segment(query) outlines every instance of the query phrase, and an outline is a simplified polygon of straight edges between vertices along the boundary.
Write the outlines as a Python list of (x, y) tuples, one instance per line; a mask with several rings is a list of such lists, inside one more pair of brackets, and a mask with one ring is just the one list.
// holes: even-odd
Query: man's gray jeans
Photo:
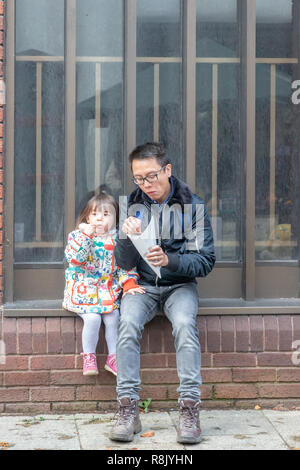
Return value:
[(177, 390), (180, 395), (178, 400), (189, 399), (200, 401), (201, 370), (201, 353), (196, 319), (198, 307), (198, 298), (197, 283), (176, 284), (172, 286), (156, 286), (144, 285), (146, 294), (128, 294), (121, 299), (119, 334), (117, 348), (117, 388), (118, 398), (129, 397), (139, 400), (140, 382), (140, 342), (145, 324), (152, 320), (156, 314), (159, 307), (164, 310), (165, 314), (172, 324), (176, 355), (177, 369), (180, 385)]

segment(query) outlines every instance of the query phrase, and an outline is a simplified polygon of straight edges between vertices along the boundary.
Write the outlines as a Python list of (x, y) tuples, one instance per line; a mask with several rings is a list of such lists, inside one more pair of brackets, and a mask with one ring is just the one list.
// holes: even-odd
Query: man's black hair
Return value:
[(156, 158), (158, 162), (162, 167), (170, 163), (171, 163), (169, 158), (166, 154), (165, 148), (163, 144), (158, 142), (148, 142), (138, 146), (130, 153), (129, 157), (129, 161), (132, 167), (133, 160), (144, 160), (150, 158)]

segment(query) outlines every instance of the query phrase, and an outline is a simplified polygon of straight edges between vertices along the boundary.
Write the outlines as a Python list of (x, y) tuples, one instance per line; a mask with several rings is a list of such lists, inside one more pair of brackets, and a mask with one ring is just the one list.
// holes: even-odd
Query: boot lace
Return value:
[(118, 415), (117, 425), (126, 425), (130, 422), (134, 420), (135, 416), (135, 403), (133, 403), (129, 405), (125, 405), (119, 404), (119, 408), (114, 417)]
[(193, 428), (197, 423), (198, 413), (198, 409), (191, 406), (182, 406), (180, 409), (180, 415), (182, 419), (182, 423), (184, 427), (189, 428)]

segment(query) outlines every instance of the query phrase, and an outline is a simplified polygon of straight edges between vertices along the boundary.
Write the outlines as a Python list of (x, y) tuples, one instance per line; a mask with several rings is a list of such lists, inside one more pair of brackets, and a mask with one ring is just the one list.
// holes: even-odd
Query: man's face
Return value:
[[(161, 204), (167, 197), (169, 193), (171, 188), (169, 178), (171, 175), (171, 164), (167, 164), (163, 170), (155, 157), (141, 160), (133, 160), (132, 165), (133, 178), (149, 177), (155, 181), (149, 182), (145, 180), (139, 186), (143, 192), (149, 196), (152, 199)], [(152, 176), (156, 175), (157, 173), (157, 177), (151, 178)]]

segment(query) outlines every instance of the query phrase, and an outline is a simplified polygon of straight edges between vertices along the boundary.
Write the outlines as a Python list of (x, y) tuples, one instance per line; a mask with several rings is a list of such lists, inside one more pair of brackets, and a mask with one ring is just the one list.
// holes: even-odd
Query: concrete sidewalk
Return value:
[[(178, 417), (178, 411), (162, 412), (150, 411), (146, 414), (141, 415), (143, 429), (141, 434), (135, 436), (134, 442), (129, 443), (111, 442), (108, 437), (110, 428), (114, 422), (114, 413), (100, 413), (26, 416), (6, 415), (0, 416), (0, 449), (15, 450), (32, 450), (36, 449), (53, 450), (168, 450), (280, 450), (296, 449), (300, 447), (300, 411), (280, 411), (259, 409), (261, 410), (201, 410), (200, 418), (203, 435), (202, 443), (195, 445), (181, 445), (176, 442), (176, 431), (175, 427)], [(141, 437), (144, 432), (153, 431), (154, 435), (150, 437)]]

